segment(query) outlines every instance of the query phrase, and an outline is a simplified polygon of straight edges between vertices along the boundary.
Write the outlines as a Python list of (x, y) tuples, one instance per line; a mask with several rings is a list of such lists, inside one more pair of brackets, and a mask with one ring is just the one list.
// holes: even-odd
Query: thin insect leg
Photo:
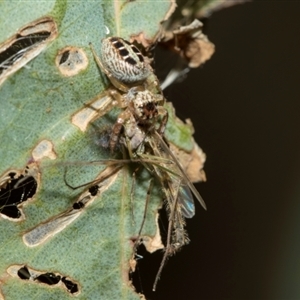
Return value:
[(111, 172), (108, 174), (102, 177), (92, 181), (76, 186), (75, 187), (68, 183), (66, 176), (67, 172), (67, 168), (65, 168), (64, 173), (64, 181), (66, 185), (70, 188), (74, 190), (84, 187), (88, 185), (94, 184), (98, 184), (102, 182), (104, 180), (108, 178), (119, 170), (122, 166), (121, 164), (117, 164)]
[(130, 205), (132, 220), (132, 225), (135, 225), (134, 208), (134, 193), (136, 181), (136, 173), (139, 171), (140, 167), (137, 167), (134, 171), (132, 175), (132, 183), (130, 197)]
[(173, 161), (179, 169), (184, 178), (184, 180), (200, 203), (205, 210), (207, 210), (206, 204), (197, 190), (194, 186), (190, 181), (187, 176), (183, 168), (175, 156), (166, 144), (165, 142), (160, 135), (156, 132), (154, 132), (154, 133), (156, 137), (160, 142), (161, 146), (162, 146), (164, 151), (170, 155), (173, 160)]
[(162, 260), (158, 271), (156, 276), (155, 279), (152, 290), (155, 291), (156, 291), (156, 288), (158, 281), (160, 278), (162, 271), (167, 259), (169, 256), (169, 250), (171, 247), (171, 238), (173, 226), (173, 219), (169, 220), (168, 228), (167, 239), (166, 249)]
[(128, 139), (127, 135), (125, 135), (126, 146), (128, 153), (129, 157), (131, 158), (129, 159), (133, 159), (134, 156), (132, 151), (129, 138)]
[(185, 221), (180, 207), (177, 208), (176, 211), (174, 219), (174, 227), (172, 239), (172, 247), (170, 255), (174, 254), (177, 251), (184, 245), (189, 243), (189, 240), (185, 230), (184, 231)]
[(174, 195), (174, 193), (170, 191), (172, 190), (171, 186), (170, 186), (167, 181), (166, 184), (167, 186), (168, 184), (170, 189), (166, 188), (164, 188), (167, 198), (170, 212), (169, 213), (169, 219), (167, 236), (167, 240), (165, 250), (165, 252), (155, 279), (152, 290), (155, 291), (156, 287), (164, 266), (166, 262), (168, 257), (172, 254), (172, 231), (174, 227), (174, 222), (176, 214), (176, 212), (178, 204), (178, 190)]
[(135, 225), (134, 208), (133, 209), (134, 203), (134, 192), (136, 180), (136, 175), (135, 170), (132, 175), (132, 183), (130, 195), (130, 206), (132, 221), (132, 225)]
[(4, 207), (8, 206), (12, 206), (14, 204), (7, 205), (8, 202), (11, 196), (11, 190), (8, 190), (6, 193), (2, 194), (0, 200), (2, 202), (5, 198), (5, 203), (1, 203), (0, 207), (0, 213)]
[(164, 107), (160, 106), (158, 108), (159, 115), (160, 113), (162, 116), (161, 122), (160, 125), (158, 129), (158, 133), (162, 136), (164, 132), (168, 121), (168, 116), (169, 118), (168, 112)]
[[(26, 196), (31, 194), (37, 186), (37, 183), (34, 177), (29, 175), (22, 175), (17, 178), (10, 178), (9, 181), (11, 182), (7, 182), (7, 187), (4, 189), (9, 188), (9, 190), (6, 192), (2, 194), (0, 192), (0, 201), (2, 201), (2, 199), (6, 199), (6, 202), (2, 204), (2, 206), (0, 206), (0, 211), (3, 206), (12, 206), (16, 205), (16, 203), (13, 203), (9, 205), (6, 205), (12, 195), (12, 191), (16, 190), (20, 190), (23, 189), (20, 196), (18, 196), (18, 200), (17, 203), (21, 203)], [(24, 191), (26, 187), (27, 186), (31, 184), (32, 185), (29, 190)], [(9, 187), (11, 183), (12, 185), (12, 181), (16, 181), (13, 186), (10, 188)]]
[(153, 186), (153, 179), (151, 178), (149, 186), (147, 192), (146, 200), (145, 205), (143, 216), (142, 222), (140, 228), (137, 239), (136, 238), (135, 247), (134, 245), (135, 253), (137, 248), (140, 243), (140, 239), (142, 231), (146, 218), (147, 211), (151, 193)]

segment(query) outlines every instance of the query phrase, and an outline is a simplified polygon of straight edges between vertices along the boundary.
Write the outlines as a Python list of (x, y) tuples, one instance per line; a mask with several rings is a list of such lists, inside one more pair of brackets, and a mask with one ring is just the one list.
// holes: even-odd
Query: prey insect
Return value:
[[(122, 38), (116, 37), (110, 37), (102, 40), (102, 44), (100, 58), (96, 53), (92, 46), (91, 47), (95, 60), (103, 73), (107, 76), (112, 85), (103, 96), (109, 99), (98, 111), (97, 119), (107, 113), (114, 107), (122, 108), (121, 112), (112, 128), (109, 140), (109, 148), (113, 152), (118, 144), (122, 145), (127, 150), (129, 157), (132, 161), (138, 161), (160, 182), (165, 195), (165, 201), (169, 220), (167, 238), (164, 255), (152, 289), (155, 290), (163, 268), (167, 259), (189, 241), (185, 228), (185, 218), (193, 217), (195, 210), (192, 193), (206, 210), (203, 199), (188, 178), (180, 164), (170, 149), (164, 137), (164, 133), (168, 120), (168, 112), (164, 107), (165, 99), (160, 88), (158, 80), (152, 69), (148, 58), (143, 56), (137, 47)], [(142, 222), (138, 239), (140, 243), (143, 224)]]

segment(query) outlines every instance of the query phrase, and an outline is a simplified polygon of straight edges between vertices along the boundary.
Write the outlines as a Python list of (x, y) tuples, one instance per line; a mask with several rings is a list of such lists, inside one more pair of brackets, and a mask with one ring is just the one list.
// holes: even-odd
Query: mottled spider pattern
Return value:
[(120, 134), (123, 128), (126, 131), (124, 136), (127, 138), (128, 147), (134, 152), (146, 137), (137, 126), (142, 126), (145, 133), (153, 126), (161, 135), (164, 132), (168, 118), (167, 110), (163, 106), (165, 100), (160, 89), (158, 81), (149, 63), (148, 59), (143, 56), (136, 46), (121, 38), (115, 37), (110, 37), (102, 40), (100, 59), (92, 48), (95, 59), (99, 67), (107, 76), (112, 84), (116, 88), (111, 88), (106, 91), (111, 97), (111, 103), (101, 110), (100, 114), (103, 115), (109, 111), (112, 107), (116, 106), (124, 109), (119, 115), (115, 123), (112, 128), (112, 132), (110, 138), (109, 146), (112, 152), (120, 138)]
[(102, 40), (101, 55), (101, 61), (105, 70), (106, 75), (111, 76), (121, 82), (129, 84), (131, 83), (135, 84), (138, 82), (144, 81), (150, 74), (152, 71), (152, 69), (148, 62), (143, 56), (137, 47), (125, 40), (117, 37), (110, 37)]

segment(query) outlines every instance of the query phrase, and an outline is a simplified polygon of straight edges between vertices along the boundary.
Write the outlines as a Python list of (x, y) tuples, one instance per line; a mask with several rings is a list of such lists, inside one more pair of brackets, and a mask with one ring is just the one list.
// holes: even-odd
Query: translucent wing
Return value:
[[(195, 209), (194, 200), (189, 186), (185, 184), (184, 179), (180, 174), (175, 173), (178, 169), (170, 170), (170, 167), (174, 169), (174, 163), (173, 166), (168, 166), (167, 170), (159, 171), (161, 172), (165, 182), (164, 186), (168, 186), (169, 193), (173, 194), (169, 196), (171, 203), (177, 203), (178, 207), (177, 210), (179, 210), (182, 217), (188, 218), (192, 218), (195, 214)], [(172, 175), (171, 173), (167, 171), (172, 171)]]
[(193, 197), (190, 188), (187, 186), (182, 185), (179, 187), (178, 196), (178, 201), (181, 206), (181, 210), (183, 217), (188, 218), (192, 218), (195, 214), (195, 207)]
[[(154, 131), (152, 136), (156, 139), (152, 143), (150, 138), (150, 140), (151, 146), (153, 150), (155, 156), (159, 156), (162, 157), (167, 158), (172, 161), (174, 166), (172, 169), (173, 173), (178, 175), (182, 177), (183, 188), (185, 189), (188, 187), (200, 203), (202, 207), (206, 210), (207, 208), (205, 203), (201, 196), (193, 184), (188, 178), (185, 172), (177, 159), (171, 151), (160, 135), (155, 131)], [(192, 201), (192, 199), (190, 196), (190, 192), (183, 192), (179, 194), (181, 194), (183, 198), (181, 199), (186, 199), (187, 203), (186, 207), (187, 206), (189, 206)], [(170, 168), (170, 166), (167, 167)]]

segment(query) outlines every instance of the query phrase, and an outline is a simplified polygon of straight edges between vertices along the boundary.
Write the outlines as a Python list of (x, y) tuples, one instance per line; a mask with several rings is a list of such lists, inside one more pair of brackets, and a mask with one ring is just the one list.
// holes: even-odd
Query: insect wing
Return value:
[(195, 207), (193, 197), (191, 191), (189, 187), (184, 185), (182, 185), (179, 187), (178, 196), (178, 200), (181, 206), (181, 210), (182, 214), (185, 218), (192, 218), (195, 214)]
[(181, 215), (186, 218), (192, 218), (195, 214), (195, 208), (193, 196), (190, 189), (188, 185), (186, 185), (184, 181), (182, 176), (178, 175), (168, 173), (164, 176), (168, 181), (169, 190), (171, 194), (172, 202), (177, 202), (180, 207)]
[(177, 167), (176, 169), (178, 170), (174, 170), (174, 174), (175, 172), (183, 177), (183, 183), (187, 184), (187, 185), (197, 199), (205, 210), (207, 210), (206, 204), (205, 203), (201, 196), (193, 184), (188, 178), (185, 172), (180, 164), (178, 160), (174, 155), (162, 138), (158, 133), (158, 132), (154, 131), (153, 136), (156, 140), (156, 144), (159, 145), (159, 149), (158, 147), (153, 145), (154, 154), (158, 156), (161, 156), (169, 158), (176, 166)]

